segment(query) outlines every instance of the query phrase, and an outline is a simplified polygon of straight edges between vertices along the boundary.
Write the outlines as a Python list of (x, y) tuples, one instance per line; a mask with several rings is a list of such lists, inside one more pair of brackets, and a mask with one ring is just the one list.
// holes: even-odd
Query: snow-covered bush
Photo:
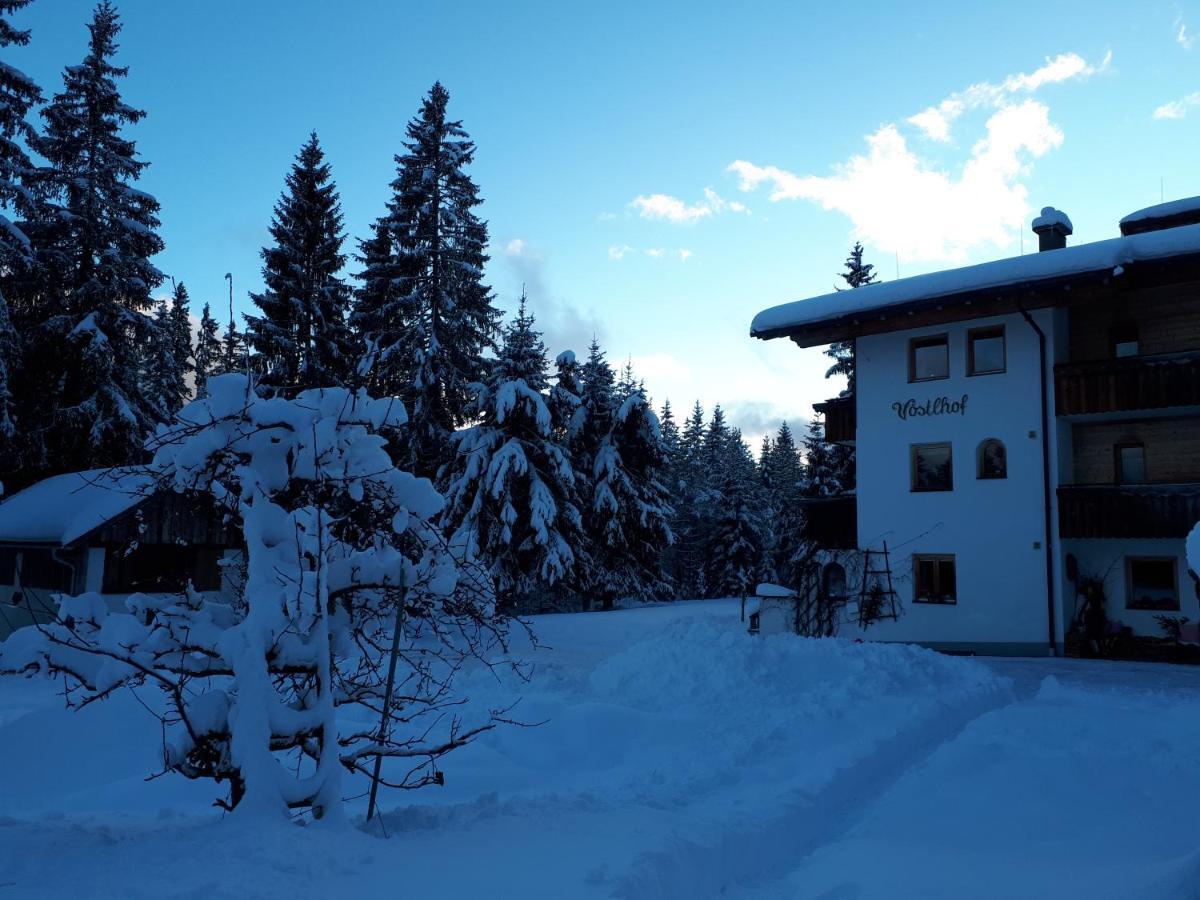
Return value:
[[(245, 584), (233, 602), (200, 596), (132, 596), (124, 612), (112, 612), (96, 594), (63, 599), (57, 622), (20, 629), (0, 649), (0, 670), (65, 674), (73, 704), (87, 704), (125, 685), (154, 684), (167, 694), (165, 767), (188, 776), (230, 782), (225, 808), (310, 809), (317, 818), (340, 815), (342, 772), (367, 770), (378, 755), (404, 761), (386, 770), (385, 784), (408, 788), (440, 781), (438, 758), (503, 720), (503, 710), (467, 711), (453, 687), (454, 674), (473, 659), (490, 666), (504, 660), (505, 626), (474, 567), (447, 548), (434, 524), (444, 502), (429, 482), (395, 468), (379, 430), (401, 428), (406, 416), (400, 403), (342, 389), (309, 389), (290, 399), (258, 396), (243, 375), (224, 375), (209, 380), (207, 396), (184, 407), (172, 426), (159, 428), (153, 466), (164, 488), (210, 497), (245, 534)], [(395, 697), (383, 716), (389, 656), (397, 623), (402, 623)]]

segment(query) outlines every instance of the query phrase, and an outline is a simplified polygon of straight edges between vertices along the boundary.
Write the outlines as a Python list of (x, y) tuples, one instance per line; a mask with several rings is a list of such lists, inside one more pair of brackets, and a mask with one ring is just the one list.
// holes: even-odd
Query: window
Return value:
[(1114, 446), (1115, 480), (1116, 484), (1141, 484), (1146, 482), (1146, 470), (1144, 445), (1140, 443), (1122, 443)]
[(1139, 355), (1139, 332), (1137, 323), (1133, 321), (1123, 321), (1114, 325), (1110, 332), (1110, 340), (1113, 356), (1118, 358), (1135, 356)]
[(837, 563), (830, 563), (823, 569), (823, 582), (824, 594), (826, 598), (844, 598), (847, 594), (847, 582), (845, 568)]
[(1127, 609), (1158, 610), (1179, 610), (1180, 606), (1176, 580), (1176, 560), (1172, 558), (1146, 558), (1128, 557), (1126, 561), (1127, 588), (1126, 605)]
[(943, 379), (949, 376), (948, 336), (943, 334), (935, 336), (910, 340), (909, 348), (909, 382)]
[(950, 443), (911, 445), (911, 491), (948, 491), (953, 489), (952, 462), (952, 452)]
[(924, 554), (914, 556), (914, 602), (936, 604), (957, 604), (955, 556), (951, 555), (940, 555)]
[(1004, 326), (975, 329), (968, 332), (968, 352), (967, 369), (968, 375), (976, 375), (1002, 373), (1006, 371), (1006, 350)]
[(1006, 456), (1006, 449), (1004, 444), (997, 439), (987, 439), (980, 443), (977, 453), (977, 479), (1003, 479), (1007, 477)]

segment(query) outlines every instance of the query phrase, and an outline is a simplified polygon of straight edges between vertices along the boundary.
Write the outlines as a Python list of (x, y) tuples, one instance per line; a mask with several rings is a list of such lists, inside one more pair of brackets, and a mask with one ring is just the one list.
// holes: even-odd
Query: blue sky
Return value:
[[(797, 424), (836, 386), (824, 382), (820, 351), (747, 338), (750, 317), (762, 307), (831, 290), (848, 246), (859, 236), (885, 279), (1020, 253), (1020, 233), (1042, 205), (1053, 204), (1072, 215), (1078, 242), (1113, 236), (1124, 213), (1166, 199), (1200, 191), (1200, 3), (909, 4), (689, 3), (406, 3), (365, 0), (332, 5), (314, 0), (211, 0), (201, 3), (124, 0), (121, 63), (131, 67), (124, 96), (150, 114), (132, 133), (150, 167), (141, 185), (161, 199), (165, 250), (156, 263), (188, 284), (196, 302), (226, 303), (225, 271), (233, 272), (238, 308), (260, 283), (258, 254), (287, 168), (310, 129), (317, 129), (335, 171), (350, 234), (358, 237), (382, 210), (405, 125), (434, 79), (451, 91), (451, 108), (479, 145), (475, 174), (494, 243), (489, 276), (505, 309), (526, 284), (552, 353), (568, 347), (582, 352), (594, 331), (616, 362), (631, 355), (657, 401), (669, 396), (677, 409), (720, 401), (752, 439), (785, 417)], [(35, 30), (30, 47), (11, 49), (6, 60), (36, 76), (48, 95), (59, 89), (62, 67), (83, 57), (91, 0), (36, 0), (17, 20)]]

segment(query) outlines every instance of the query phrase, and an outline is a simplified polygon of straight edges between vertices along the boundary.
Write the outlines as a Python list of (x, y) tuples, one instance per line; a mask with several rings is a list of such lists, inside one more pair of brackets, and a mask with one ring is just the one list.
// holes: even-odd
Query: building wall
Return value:
[(1118, 300), (1102, 302), (1070, 310), (1070, 360), (1077, 362), (1111, 358), (1111, 328), (1119, 322), (1132, 320), (1138, 323), (1140, 355), (1151, 355), (1200, 349), (1200, 283), (1186, 283), (1132, 292)]
[[(887, 640), (910, 640), (938, 645), (991, 644), (994, 652), (1048, 652), (1048, 625), (1038, 336), (1020, 315), (1014, 315), (859, 338), (857, 345), (857, 401), (858, 535), (860, 548), (881, 549), (885, 540), (892, 550), (892, 572), (901, 610), (899, 620), (873, 625), (869, 637)], [(957, 562), (957, 605), (914, 604), (913, 553), (953, 554)], [(910, 480), (910, 444), (950, 442), (953, 450), (954, 488), (946, 492), (913, 493)], [(1006, 373), (966, 376), (967, 330), (1002, 323), (1006, 334)], [(908, 383), (909, 339), (942, 333), (949, 334), (950, 378), (930, 382)], [(999, 438), (1007, 448), (1008, 478), (1001, 480), (977, 480), (975, 466), (977, 446), (986, 438)], [(911, 398), (920, 404), (943, 397), (955, 402), (968, 398), (963, 413), (900, 418), (892, 406)], [(1051, 365), (1056, 344), (1054, 312), (1041, 310), (1033, 315), (1047, 335)], [(1057, 433), (1051, 408), (1050, 447), (1053, 469), (1057, 468)]]
[[(1196, 581), (1189, 573), (1183, 540), (1072, 540), (1064, 542), (1063, 551), (1074, 556), (1077, 562), (1080, 578), (1094, 578), (1103, 582), (1106, 601), (1106, 613), (1110, 621), (1118, 621), (1133, 628), (1136, 634), (1161, 636), (1162, 632), (1156, 620), (1155, 615), (1184, 616), (1193, 622), (1200, 621), (1200, 602), (1197, 598)], [(1125, 560), (1127, 556), (1157, 557), (1175, 557), (1177, 567), (1176, 578), (1180, 602), (1179, 611), (1157, 611), (1126, 608), (1127, 584)], [(1075, 600), (1075, 585), (1064, 579), (1065, 614), (1069, 618), (1076, 614), (1076, 606), (1082, 604), (1082, 599)]]
[(1200, 481), (1200, 418), (1155, 419), (1090, 423), (1077, 423), (1072, 426), (1074, 484), (1113, 484), (1115, 474), (1114, 445), (1119, 443), (1142, 442), (1145, 446), (1146, 477), (1149, 482), (1168, 483), (1191, 483)]

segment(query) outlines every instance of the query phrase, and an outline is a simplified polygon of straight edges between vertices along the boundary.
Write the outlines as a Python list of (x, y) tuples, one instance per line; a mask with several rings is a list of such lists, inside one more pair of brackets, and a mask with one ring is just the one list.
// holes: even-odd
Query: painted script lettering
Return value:
[(921, 402), (913, 398), (903, 401), (898, 401), (891, 404), (892, 408), (901, 420), (906, 420), (911, 417), (939, 416), (944, 415), (965, 415), (969, 396), (965, 394), (957, 401), (946, 397), (931, 398)]

